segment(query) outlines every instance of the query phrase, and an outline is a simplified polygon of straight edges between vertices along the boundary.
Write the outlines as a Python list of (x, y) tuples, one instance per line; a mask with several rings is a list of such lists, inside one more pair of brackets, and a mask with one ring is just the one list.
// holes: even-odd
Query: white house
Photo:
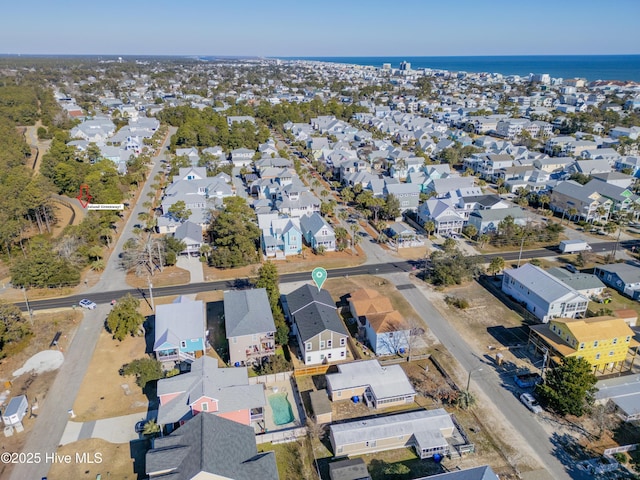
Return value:
[(575, 318), (584, 316), (588, 305), (589, 299), (544, 270), (528, 263), (519, 268), (513, 269), (505, 269), (503, 278), (502, 287), (503, 292), (520, 302), (542, 322), (546, 323), (553, 318)]

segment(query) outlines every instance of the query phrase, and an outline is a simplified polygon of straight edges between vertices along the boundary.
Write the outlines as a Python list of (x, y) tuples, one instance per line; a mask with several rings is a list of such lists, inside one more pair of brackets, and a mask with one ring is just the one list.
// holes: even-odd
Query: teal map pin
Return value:
[(320, 267), (316, 267), (312, 272), (312, 278), (318, 289), (320, 291), (323, 285), (327, 278), (327, 272), (324, 268)]

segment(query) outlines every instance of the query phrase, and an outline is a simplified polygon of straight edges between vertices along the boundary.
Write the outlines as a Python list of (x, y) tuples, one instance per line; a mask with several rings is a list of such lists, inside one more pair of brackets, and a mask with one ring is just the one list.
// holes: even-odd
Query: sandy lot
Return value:
[(120, 367), (131, 361), (145, 356), (145, 339), (141, 337), (128, 337), (121, 342), (112, 339), (108, 332), (102, 331), (86, 375), (80, 388), (73, 407), (77, 417), (74, 421), (81, 422), (88, 421), (147, 411), (149, 401), (136, 384), (134, 377), (124, 377), (119, 374)]

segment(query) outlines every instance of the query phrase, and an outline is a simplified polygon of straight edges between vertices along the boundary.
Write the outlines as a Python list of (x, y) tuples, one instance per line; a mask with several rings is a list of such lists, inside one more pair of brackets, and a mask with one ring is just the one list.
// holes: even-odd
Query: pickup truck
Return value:
[(521, 388), (530, 388), (542, 382), (542, 379), (540, 375), (536, 373), (524, 373), (526, 374), (515, 375), (514, 380), (517, 386)]

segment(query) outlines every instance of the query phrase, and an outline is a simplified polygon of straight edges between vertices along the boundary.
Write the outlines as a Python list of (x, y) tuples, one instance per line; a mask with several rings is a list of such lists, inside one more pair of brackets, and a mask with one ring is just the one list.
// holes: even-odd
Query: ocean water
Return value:
[(429, 68), (452, 71), (461, 71), (479, 73), (484, 72), (526, 76), (530, 73), (539, 74), (547, 73), (553, 78), (585, 78), (590, 81), (601, 80), (615, 80), (640, 82), (640, 55), (559, 55), (557, 56), (468, 56), (436, 57), (311, 57), (281, 58), (285, 60), (312, 60), (336, 63), (363, 65), (382, 67), (383, 63), (391, 63), (392, 68), (398, 68), (402, 61), (410, 62), (413, 69)]

